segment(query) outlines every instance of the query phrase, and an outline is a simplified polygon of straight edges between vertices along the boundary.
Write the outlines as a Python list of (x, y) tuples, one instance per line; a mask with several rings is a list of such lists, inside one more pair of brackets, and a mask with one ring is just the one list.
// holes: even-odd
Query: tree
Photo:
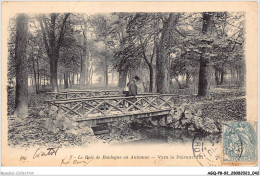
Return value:
[(53, 91), (56, 92), (58, 91), (57, 72), (58, 63), (59, 57), (59, 52), (63, 42), (66, 31), (66, 23), (68, 18), (70, 14), (68, 13), (63, 14), (65, 15), (54, 14), (56, 13), (51, 13), (50, 16), (50, 20), (48, 17), (47, 19), (45, 15), (42, 15), (38, 18), (40, 23), (43, 38), (48, 57), (49, 57), (50, 70), (51, 74), (51, 83)]
[(110, 32), (109, 32), (111, 36), (112, 40), (110, 42), (111, 47), (113, 47), (114, 51), (114, 57), (113, 64), (118, 73), (118, 86), (123, 89), (126, 85), (127, 74), (130, 68), (130, 61), (128, 56), (126, 52), (125, 42), (125, 38), (127, 34), (127, 26), (129, 22), (130, 21), (131, 21), (134, 15), (133, 13), (114, 13), (113, 16), (115, 17), (115, 21), (112, 24), (112, 28)]
[[(48, 59), (44, 51), (44, 44), (40, 35), (40, 31), (37, 30), (37, 27), (35, 27), (29, 35), (28, 40), (28, 53), (29, 57), (28, 60), (28, 64), (29, 74), (32, 74), (36, 93), (39, 93), (40, 89), (40, 74), (41, 70), (44, 74), (45, 73), (46, 67), (45, 67), (48, 63), (47, 59)], [(33, 17), (30, 21), (34, 21)]]
[(28, 30), (28, 16), (24, 14), (19, 14), (16, 19), (16, 34), (15, 49), (16, 81), (16, 86), (15, 103), (14, 116), (18, 116), (23, 118), (28, 116), (28, 78), (27, 57), (27, 50)]
[(244, 23), (244, 13), (242, 12), (231, 13), (227, 12), (219, 12), (214, 16), (214, 20), (213, 22), (214, 26), (214, 30), (217, 34), (213, 44), (213, 50), (217, 57), (213, 57), (211, 60), (213, 67), (215, 70), (215, 80), (217, 85), (220, 85), (224, 83), (224, 75), (228, 73), (228, 69), (229, 70), (240, 68), (243, 70), (244, 62), (244, 48), (243, 48), (245, 28)]
[(156, 45), (157, 45), (156, 52), (156, 60), (157, 80), (157, 92), (162, 93), (170, 93), (170, 81), (171, 83), (170, 76), (170, 61), (169, 48), (171, 48), (173, 44), (173, 38), (171, 34), (172, 29), (176, 26), (179, 16), (179, 14), (171, 13), (170, 13), (168, 19), (163, 22), (163, 26), (161, 35), (160, 40)]
[(137, 13), (134, 17), (134, 18), (129, 21), (127, 28), (127, 34), (129, 34), (125, 37), (126, 43), (127, 45), (132, 44), (134, 48), (134, 53), (131, 55), (135, 55), (136, 59), (143, 59), (143, 60), (147, 66), (149, 71), (149, 92), (153, 92), (154, 80), (154, 59), (156, 47), (156, 39), (159, 33), (159, 21), (158, 14), (154, 13)]
[[(202, 52), (200, 58), (199, 65), (200, 63), (199, 75), (198, 94), (198, 96), (208, 96), (209, 94), (209, 88), (210, 84), (209, 79), (209, 62), (210, 57), (206, 56), (206, 53), (208, 49), (207, 44), (212, 42), (206, 39), (208, 38), (206, 36), (203, 41), (202, 39), (202, 43), (206, 45), (206, 47), (202, 47)], [(212, 24), (212, 18), (214, 14), (209, 12), (204, 12), (202, 15), (203, 24), (202, 28), (202, 32), (205, 37), (209, 32), (211, 30)]]
[(14, 84), (14, 80), (16, 75), (16, 71), (15, 54), (15, 49), (16, 31), (16, 19), (15, 17), (11, 19), (10, 20), (10, 24), (8, 29), (10, 36), (9, 34), (8, 47), (8, 65), (7, 63), (8, 69), (7, 75), (8, 79), (8, 86), (11, 86), (11, 88)]
[(88, 73), (86, 76), (87, 67), (88, 69), (87, 64), (87, 58), (88, 60), (87, 53), (87, 38), (86, 27), (87, 29), (86, 24), (86, 22), (84, 22), (83, 33), (83, 54), (81, 58), (81, 62), (80, 77), (80, 87), (81, 89), (86, 82), (88, 83)]
[[(108, 85), (108, 71), (109, 65), (110, 53), (109, 42), (108, 44), (109, 38), (110, 24), (109, 24), (111, 21), (109, 16), (102, 15), (98, 15), (91, 19), (91, 21), (92, 25), (95, 30), (96, 35), (96, 39), (97, 43), (101, 41), (104, 45), (105, 46), (101, 48), (101, 52), (98, 54), (100, 54), (104, 57), (102, 57), (103, 75), (103, 79), (106, 86)], [(102, 45), (101, 43), (100, 45)]]
[(74, 23), (74, 27), (78, 33), (77, 37), (80, 42), (80, 46), (81, 50), (80, 55), (80, 72), (79, 85), (82, 89), (85, 84), (89, 84), (89, 68), (90, 60), (89, 55), (88, 30), (89, 27), (88, 22), (88, 18), (86, 15), (82, 14), (76, 14), (73, 19)]

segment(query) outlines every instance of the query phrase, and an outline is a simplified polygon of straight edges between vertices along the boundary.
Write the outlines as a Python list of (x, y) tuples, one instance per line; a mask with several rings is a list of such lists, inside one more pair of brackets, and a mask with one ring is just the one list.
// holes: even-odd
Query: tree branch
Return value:
[(48, 56), (50, 56), (51, 55), (50, 50), (47, 39), (45, 29), (43, 25), (42, 18), (44, 17), (39, 18), (41, 17), (38, 17), (38, 21), (39, 21), (42, 33), (43, 39), (45, 46), (45, 47), (47, 51)]
[(183, 37), (186, 38), (186, 36), (180, 32), (177, 28), (174, 28), (175, 31)]
[(152, 64), (155, 52), (156, 48), (156, 43), (155, 39), (156, 40), (154, 35), (154, 44), (153, 51), (151, 56), (150, 63)]
[(47, 34), (50, 39), (50, 32), (47, 24), (45, 15), (43, 15), (43, 23), (45, 27), (44, 30), (45, 28), (45, 33), (47, 33)]
[(57, 50), (59, 50), (59, 48), (60, 48), (63, 41), (66, 29), (66, 23), (68, 16), (69, 18), (70, 13), (66, 13), (62, 23), (61, 29), (59, 37), (57, 44)]
[(144, 44), (143, 43), (141, 37), (139, 37), (140, 42), (141, 44), (143, 57), (145, 61), (148, 65), (149, 67), (150, 65), (150, 63), (147, 58), (145, 52)]

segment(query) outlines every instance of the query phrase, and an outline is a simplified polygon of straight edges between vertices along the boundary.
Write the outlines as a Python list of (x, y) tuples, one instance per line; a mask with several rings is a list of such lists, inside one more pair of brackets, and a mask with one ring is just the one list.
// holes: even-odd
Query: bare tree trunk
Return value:
[(89, 77), (90, 83), (92, 86), (93, 82), (93, 66), (91, 65), (89, 72)]
[(240, 82), (241, 80), (241, 85), (244, 85), (245, 81), (245, 70), (242, 66), (242, 68), (240, 68), (240, 80), (241, 78)]
[(72, 85), (71, 72), (68, 72), (68, 78), (69, 86), (71, 89)]
[(46, 71), (44, 71), (44, 76), (43, 74), (44, 78), (43, 80), (44, 80), (43, 86), (45, 91), (46, 85)]
[(38, 56), (36, 61), (37, 67), (37, 86), (38, 86), (37, 90), (39, 91), (40, 85), (40, 76), (39, 63), (39, 59)]
[(28, 30), (28, 16), (24, 14), (20, 14), (17, 16), (16, 23), (16, 34), (15, 51), (16, 71), (16, 87), (15, 102), (14, 115), (23, 118), (28, 116), (28, 77), (27, 56), (27, 50)]
[[(209, 76), (210, 72), (209, 71), (209, 62), (208, 58), (204, 57), (204, 53), (202, 53), (200, 57), (200, 61), (199, 62), (200, 66), (199, 75), (198, 94), (198, 96), (208, 96), (209, 94), (209, 89), (210, 85)], [(204, 13), (203, 14), (203, 26), (202, 30), (203, 34), (205, 34), (209, 32), (212, 24), (211, 25), (212, 21), (211, 19), (213, 14), (208, 12)]]
[[(154, 86), (153, 92), (156, 92), (157, 90), (157, 66), (155, 64), (155, 71), (156, 69), (154, 79), (154, 83), (153, 88)], [(154, 69), (154, 68), (153, 67), (153, 69)]]
[(77, 80), (76, 84), (79, 85), (79, 74), (77, 72)]
[(216, 68), (215, 70), (215, 79), (216, 85), (219, 85), (220, 83), (219, 76), (219, 72)]
[(108, 86), (108, 64), (106, 56), (105, 58), (105, 62), (104, 65), (105, 63), (104, 68), (104, 82), (105, 86)]
[(237, 85), (239, 82), (239, 70), (237, 66), (236, 68), (236, 79)]
[[(50, 79), (48, 75), (46, 75), (47, 83), (48, 87), (50, 84)], [(57, 78), (57, 85), (58, 83), (58, 76)]]
[(80, 78), (80, 88), (84, 88), (82, 87), (86, 84), (88, 84), (88, 67), (89, 59), (88, 55), (87, 40), (87, 30), (86, 32), (87, 27), (86, 23), (84, 23), (83, 30), (83, 54), (81, 59), (81, 63)]
[(37, 77), (35, 65), (35, 61), (33, 57), (33, 71), (35, 83), (35, 88), (36, 94), (40, 93), (38, 91), (38, 89)]
[(230, 77), (230, 84), (233, 84), (234, 78), (234, 71), (232, 67), (231, 66), (230, 72), (231, 76)]
[(150, 80), (149, 84), (150, 82), (149, 87), (149, 91), (150, 93), (153, 92), (153, 86), (154, 82), (153, 84), (154, 77), (153, 73), (154, 74), (152, 63), (151, 65), (150, 63), (149, 67), (149, 71), (150, 75), (149, 74), (150, 78), (149, 82)]
[(39, 79), (39, 91), (42, 85), (41, 81), (42, 83), (42, 76), (40, 76)]
[(32, 88), (32, 90), (34, 85), (33, 84), (33, 78), (34, 77), (30, 76), (29, 75), (30, 85)]
[(86, 65), (86, 74), (85, 72), (86, 77), (85, 75), (86, 80), (85, 81), (87, 85), (90, 84), (90, 78), (89, 73), (90, 75), (89, 71), (90, 59), (90, 55), (89, 50), (87, 50), (87, 54)]
[(159, 44), (156, 44), (157, 47), (156, 52), (156, 59), (157, 79), (157, 92), (162, 93), (170, 93), (170, 84), (171, 80), (169, 68), (170, 64), (169, 56), (168, 52), (168, 48), (171, 47), (173, 38), (172, 39), (171, 32), (172, 28), (176, 25), (178, 20), (179, 16), (178, 14), (170, 13), (170, 14), (166, 22), (164, 22), (161, 36)]
[(140, 40), (142, 45), (143, 53), (142, 51), (143, 55), (143, 59), (144, 57), (145, 62), (148, 66), (149, 70), (149, 92), (153, 92), (153, 76), (154, 78), (153, 73), (154, 75), (153, 71), (153, 67), (152, 64), (154, 52), (156, 48), (156, 42), (154, 42), (154, 46), (155, 44), (154, 48), (153, 53), (149, 62), (147, 56), (146, 58), (145, 48), (143, 44), (141, 37)]
[(50, 67), (51, 79), (51, 83), (53, 91), (54, 92), (58, 92), (57, 76), (57, 68), (58, 60), (55, 56), (55, 58), (50, 59)]
[(81, 59), (81, 63), (80, 78), (80, 84), (79, 82), (80, 86), (80, 90), (81, 89), (83, 88), (85, 84), (86, 79), (85, 75), (86, 77), (86, 71), (85, 73), (86, 69), (86, 50), (85, 46), (86, 48), (86, 42), (84, 38), (83, 53), (83, 55)]
[(75, 78), (75, 74), (73, 72), (72, 74), (72, 79), (71, 84), (74, 85), (75, 84), (75, 80), (74, 82)]
[(69, 87), (69, 76), (68, 71), (65, 71), (64, 76), (64, 89), (70, 88)]
[(64, 89), (67, 89), (68, 87), (68, 74), (67, 70), (64, 74)]
[(208, 61), (201, 56), (200, 59), (200, 63), (199, 78), (198, 95), (199, 96), (208, 96), (209, 84), (209, 70)]
[(34, 70), (34, 76), (35, 84), (35, 88), (36, 94), (40, 93), (38, 92), (38, 88), (37, 77), (35, 69)]
[(119, 74), (118, 87), (123, 88), (126, 86), (127, 71), (127, 69), (119, 71)]
[(224, 82), (224, 71), (221, 71), (220, 74), (220, 84), (222, 85)]

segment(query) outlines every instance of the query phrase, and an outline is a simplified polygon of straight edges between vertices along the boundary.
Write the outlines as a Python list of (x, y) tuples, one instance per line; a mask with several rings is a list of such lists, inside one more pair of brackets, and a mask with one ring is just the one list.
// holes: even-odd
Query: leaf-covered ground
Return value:
[[(177, 129), (169, 128), (167, 126), (163, 127), (154, 126), (148, 123), (140, 125), (132, 125), (126, 122), (119, 122), (115, 124), (111, 124), (109, 128), (111, 132), (105, 135), (95, 136), (82, 135), (72, 130), (72, 132), (68, 133), (66, 127), (60, 126), (55, 129), (50, 130), (50, 125), (46, 124), (46, 122), (51, 121), (52, 117), (48, 117), (46, 106), (44, 102), (47, 96), (43, 93), (39, 94), (29, 94), (29, 117), (25, 119), (21, 119), (12, 117), (14, 102), (14, 96), (13, 92), (9, 92), (8, 97), (8, 141), (9, 145), (14, 146), (26, 147), (35, 145), (54, 146), (80, 146), (98, 142), (113, 144), (117, 143), (128, 142), (134, 140), (139, 140), (145, 138), (155, 138), (157, 137), (163, 139), (167, 142), (174, 140), (178, 140), (182, 142), (190, 139), (192, 132), (190, 129), (181, 128)], [(211, 94), (210, 98), (200, 98), (193, 94), (186, 94), (182, 91), (180, 94), (176, 94), (175, 104), (178, 106), (185, 104), (193, 105), (201, 109), (201, 119), (211, 119), (218, 122), (225, 121), (237, 121), (246, 120), (246, 106), (245, 91), (237, 89), (216, 88)], [(160, 134), (156, 134), (156, 131), (160, 131)]]

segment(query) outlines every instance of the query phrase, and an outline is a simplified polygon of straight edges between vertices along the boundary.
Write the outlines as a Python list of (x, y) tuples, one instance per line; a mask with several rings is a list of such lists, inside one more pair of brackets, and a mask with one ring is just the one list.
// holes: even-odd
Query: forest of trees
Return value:
[(52, 91), (57, 91), (68, 88), (73, 85), (77, 85), (79, 89), (83, 89), (88, 85), (93, 84), (93, 77), (97, 77), (97, 82), (105, 86), (116, 85), (121, 88), (125, 87), (128, 78), (136, 75), (140, 77), (147, 92), (171, 93), (173, 81), (182, 89), (187, 88), (193, 83), (197, 85), (197, 95), (208, 97), (211, 84), (218, 85), (224, 84), (226, 80), (237, 85), (242, 86), (245, 81), (245, 60), (244, 56), (245, 16), (244, 12), (224, 12), (180, 13), (112, 13), (91, 15), (71, 13), (31, 14), (18, 14), (9, 22), (8, 61), (8, 85), (16, 85), (17, 107), (18, 112), (20, 105), (26, 103), (26, 93), (28, 89), (28, 77), (34, 90), (38, 93), (47, 85), (51, 86)]

